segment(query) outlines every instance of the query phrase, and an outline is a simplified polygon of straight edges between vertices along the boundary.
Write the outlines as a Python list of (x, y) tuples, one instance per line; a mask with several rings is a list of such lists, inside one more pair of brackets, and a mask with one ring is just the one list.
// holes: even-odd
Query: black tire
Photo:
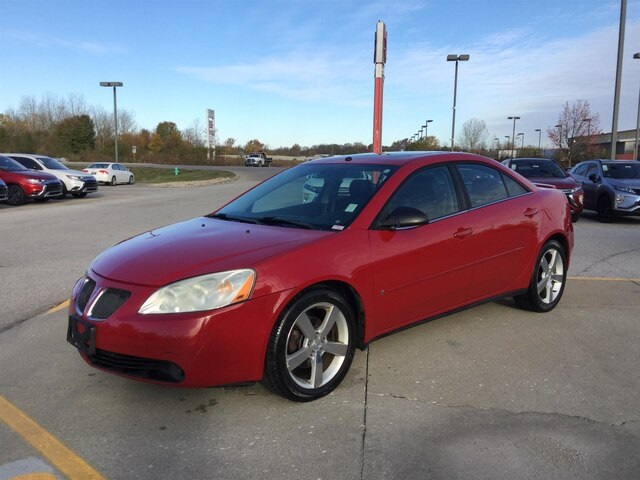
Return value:
[(350, 306), (340, 294), (328, 288), (318, 288), (302, 294), (286, 307), (273, 329), (267, 350), (263, 381), (267, 387), (276, 393), (288, 399), (301, 402), (315, 400), (328, 394), (338, 386), (347, 374), (355, 352), (355, 339), (354, 314)]
[(110, 185), (113, 186), (115, 186), (117, 183), (116, 178), (114, 175), (111, 179)]
[(62, 184), (62, 192), (60, 196), (56, 197), (58, 199), (63, 199), (67, 197), (68, 191), (65, 184), (63, 182)]
[(72, 196), (76, 198), (85, 198), (87, 196), (87, 192), (82, 192), (80, 193), (72, 193)]
[(571, 215), (572, 222), (574, 223), (578, 222), (578, 221), (580, 217), (580, 212), (572, 212)]
[(134, 178), (132, 174), (129, 178), (128, 183), (130, 185), (134, 183)]
[(26, 196), (23, 189), (18, 185), (13, 184), (8, 186), (8, 195), (7, 204), (14, 206), (18, 206), (23, 205), (26, 201)]
[(597, 204), (597, 212), (599, 220), (604, 223), (610, 223), (614, 220), (614, 216), (611, 199), (608, 196), (604, 195), (598, 199)]
[(550, 240), (544, 245), (539, 254), (536, 261), (528, 289), (526, 293), (514, 297), (516, 303), (522, 307), (532, 311), (541, 312), (548, 312), (555, 308), (559, 302), (562, 296), (566, 282), (567, 270), (566, 254), (561, 244), (554, 240)]
[[(37, 198), (33, 200), (35, 201), (33, 202), (38, 203), (44, 203), (48, 201), (49, 201), (50, 198)], [(57, 198), (62, 198), (60, 197), (59, 197)]]

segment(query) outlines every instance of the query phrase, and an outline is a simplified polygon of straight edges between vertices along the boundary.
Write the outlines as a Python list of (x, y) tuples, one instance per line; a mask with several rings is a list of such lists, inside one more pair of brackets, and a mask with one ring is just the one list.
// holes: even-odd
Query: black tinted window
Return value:
[(387, 205), (384, 211), (389, 214), (399, 207), (409, 207), (417, 209), (423, 212), (430, 221), (439, 218), (458, 212), (460, 208), (457, 193), (449, 170), (445, 165), (423, 169), (413, 174), (400, 186)]
[(491, 203), (507, 198), (509, 195), (501, 174), (498, 170), (484, 165), (476, 164), (462, 164), (457, 167), (467, 190), (472, 208)]

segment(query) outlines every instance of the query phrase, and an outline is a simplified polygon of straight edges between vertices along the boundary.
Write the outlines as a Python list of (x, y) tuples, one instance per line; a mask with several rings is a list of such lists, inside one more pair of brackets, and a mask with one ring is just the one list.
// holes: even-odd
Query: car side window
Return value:
[(598, 174), (598, 170), (597, 165), (598, 164), (593, 163), (589, 164), (588, 169), (585, 175), (587, 177), (592, 174)]
[(398, 207), (411, 207), (422, 211), (430, 221), (450, 215), (460, 211), (460, 204), (450, 171), (446, 166), (437, 166), (423, 169), (410, 176), (398, 189), (385, 208), (386, 213), (390, 213)]
[(579, 166), (575, 169), (574, 174), (580, 176), (586, 176), (586, 172), (588, 167), (589, 167), (589, 164), (585, 164)]
[(29, 158), (23, 157), (16, 157), (12, 157), (26, 168), (33, 170), (42, 170), (42, 167), (35, 161)]
[(513, 197), (525, 194), (529, 192), (528, 190), (515, 180), (505, 174), (501, 175), (508, 193), (509, 197)]
[(457, 166), (459, 172), (465, 185), (472, 208), (496, 202), (508, 198), (509, 194), (501, 173), (496, 169), (480, 164), (472, 164), (461, 164)]

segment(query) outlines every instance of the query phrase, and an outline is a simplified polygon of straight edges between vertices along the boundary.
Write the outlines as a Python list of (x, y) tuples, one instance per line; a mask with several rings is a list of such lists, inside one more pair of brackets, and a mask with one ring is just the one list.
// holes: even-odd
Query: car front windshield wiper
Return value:
[(210, 214), (205, 216), (209, 218), (214, 218), (227, 221), (246, 223), (255, 224), (261, 224), (261, 221), (253, 218), (232, 216), (222, 213), (216, 213)]
[(286, 219), (278, 217), (272, 216), (265, 217), (256, 218), (257, 222), (268, 225), (275, 225), (292, 226), (297, 228), (308, 229), (314, 229), (315, 227), (310, 224), (294, 220)]

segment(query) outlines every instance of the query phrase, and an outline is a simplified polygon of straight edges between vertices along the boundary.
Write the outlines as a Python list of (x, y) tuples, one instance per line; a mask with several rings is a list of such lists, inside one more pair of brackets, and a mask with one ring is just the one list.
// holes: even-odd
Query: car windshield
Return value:
[(558, 165), (554, 162), (550, 160), (516, 160), (511, 163), (511, 169), (517, 172), (527, 178), (566, 178), (567, 176), (566, 172)]
[(109, 166), (109, 164), (105, 163), (95, 163), (90, 165), (86, 168), (108, 168)]
[(29, 169), (24, 167), (13, 159), (4, 156), (0, 156), (0, 169), (6, 171), (24, 171)]
[(298, 228), (341, 231), (353, 221), (383, 183), (390, 177), (397, 167), (384, 165), (330, 164), (315, 164), (311, 162), (287, 170), (269, 179), (243, 195), (210, 216), (224, 220)]
[(603, 163), (603, 172), (605, 177), (617, 179), (640, 179), (640, 163), (632, 163), (610, 162)]
[(68, 167), (67, 167), (59, 162), (59, 161), (52, 158), (43, 156), (38, 156), (40, 157), (37, 157), (44, 165), (47, 169), (56, 170), (68, 170)]

